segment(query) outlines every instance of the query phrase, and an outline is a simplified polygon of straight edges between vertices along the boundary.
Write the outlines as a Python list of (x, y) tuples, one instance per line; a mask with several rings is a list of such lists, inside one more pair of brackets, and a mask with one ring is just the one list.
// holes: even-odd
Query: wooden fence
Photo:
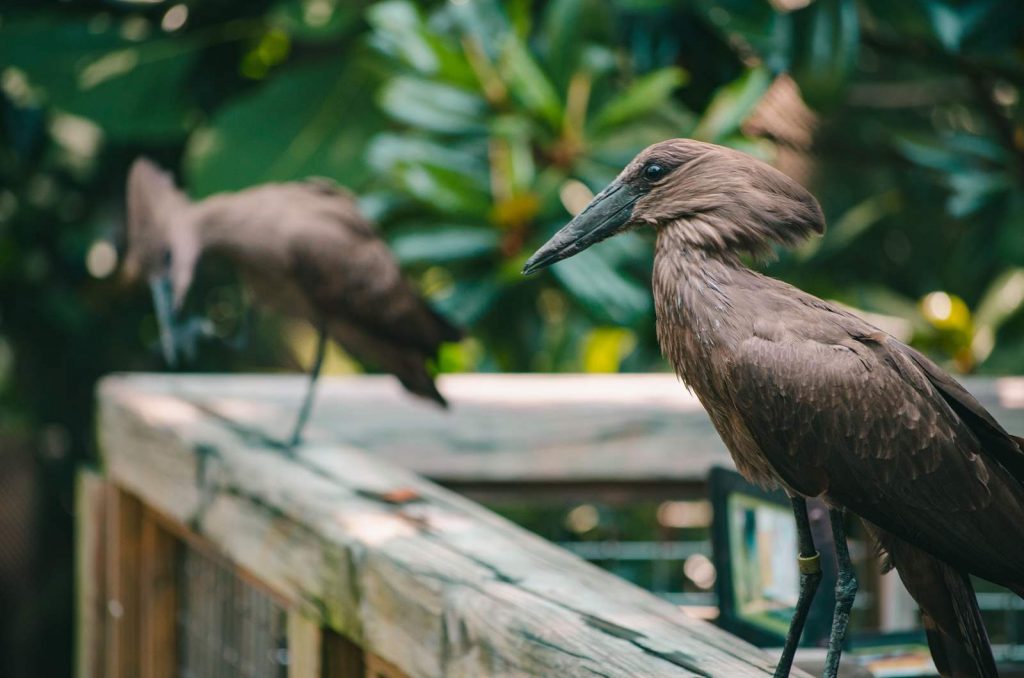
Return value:
[(303, 382), (298, 378), (134, 375), (107, 378), (100, 388), (99, 434), (103, 472), (82, 472), (78, 493), (79, 678), (237, 675), (286, 677), (355, 676), (768, 676), (772, 662), (761, 651), (504, 520), (466, 498), (415, 475), (409, 468), (455, 485), (536, 483), (668, 485), (679, 491), (696, 490), (710, 466), (727, 458), (697, 403), (671, 377), (452, 377), (441, 385), (454, 404), (448, 413), (399, 395), (391, 380), (370, 377), (326, 381), (306, 444), (291, 453), (278, 443), (289, 428)]

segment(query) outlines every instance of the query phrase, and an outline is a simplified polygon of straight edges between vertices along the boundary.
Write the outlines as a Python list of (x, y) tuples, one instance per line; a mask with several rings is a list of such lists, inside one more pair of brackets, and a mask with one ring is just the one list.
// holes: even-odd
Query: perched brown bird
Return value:
[(223, 193), (195, 203), (176, 187), (171, 176), (146, 159), (138, 159), (130, 170), (127, 188), (127, 251), (124, 264), (129, 279), (146, 275), (153, 291), (165, 354), (172, 364), (180, 344), (187, 343), (197, 327), (177, 325), (175, 318), (187, 295), (199, 260), (205, 253), (219, 253), (234, 263), (257, 303), (312, 323), (320, 334), (308, 389), (291, 439), (297, 444), (309, 411), (329, 335), (356, 358), (394, 374), (409, 391), (446, 406), (425, 364), (443, 342), (458, 341), (462, 333), (432, 309), (404, 278), (389, 249), (347, 191), (324, 179), (263, 185), (234, 193)]
[(924, 356), (843, 309), (745, 267), (740, 254), (764, 255), (776, 244), (791, 245), (825, 229), (818, 202), (800, 185), (771, 167), (732, 149), (680, 138), (654, 145), (641, 152), (603, 192), (527, 261), (524, 273), (534, 272), (632, 226), (653, 226), (657, 232), (653, 285), (660, 346), (684, 382), (698, 395), (744, 476), (764, 486), (782, 486), (791, 497), (798, 526), (801, 580), (798, 604), (776, 676), (787, 674), (821, 572), (807, 520), (805, 497), (822, 497), (830, 506), (839, 568), (835, 611), (825, 675), (834, 678), (857, 585), (846, 546), (843, 511), (859, 514), (921, 607), (933, 657), (943, 676), (965, 677), (998, 675), (968, 574), (974, 574), (1024, 595), (1024, 453), (1021, 439), (1008, 434), (964, 388)]

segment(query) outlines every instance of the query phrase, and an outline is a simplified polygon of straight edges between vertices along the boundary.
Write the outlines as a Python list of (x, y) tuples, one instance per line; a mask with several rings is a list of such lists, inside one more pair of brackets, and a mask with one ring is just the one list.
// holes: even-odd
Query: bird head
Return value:
[(688, 139), (673, 139), (652, 145), (639, 153), (611, 184), (594, 197), (588, 206), (559, 231), (526, 262), (524, 273), (529, 274), (575, 254), (600, 241), (632, 227), (648, 225), (660, 230), (671, 229), (686, 246), (715, 251), (745, 252), (760, 255), (770, 251), (773, 244), (792, 245), (815, 233), (824, 232), (824, 218), (816, 199), (794, 180), (770, 166), (746, 154), (720, 146)]
[(123, 274), (128, 281), (135, 281), (141, 277), (165, 274), (168, 266), (170, 253), (170, 240), (169, 223), (180, 207), (188, 202), (184, 194), (177, 188), (171, 175), (146, 158), (138, 158), (133, 164), (129, 172), (126, 191), (127, 203), (126, 236), (127, 249), (124, 260)]

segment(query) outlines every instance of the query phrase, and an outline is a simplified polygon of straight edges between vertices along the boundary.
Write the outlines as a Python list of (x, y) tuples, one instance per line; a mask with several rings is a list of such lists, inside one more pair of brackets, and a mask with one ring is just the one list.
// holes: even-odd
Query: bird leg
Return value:
[(820, 562), (820, 555), (815, 548), (807, 510), (806, 501), (803, 497), (790, 497), (796, 522), (798, 539), (798, 562), (800, 575), (798, 600), (786, 639), (783, 651), (774, 673), (774, 678), (786, 678), (790, 673), (793, 659), (815, 594), (822, 577)]
[(160, 346), (166, 363), (171, 367), (175, 367), (177, 363), (175, 316), (173, 305), (172, 283), (169, 275), (164, 274), (160, 275), (153, 275), (148, 279), (159, 329)]
[(838, 671), (843, 645), (846, 635), (853, 603), (858, 589), (858, 584), (849, 554), (845, 526), (845, 511), (841, 509), (830, 509), (830, 516), (834, 545), (837, 558), (837, 581), (835, 591), (835, 607), (823, 678), (836, 678)]
[(174, 305), (171, 277), (165, 273), (151, 276), (149, 283), (159, 328), (160, 347), (166, 362), (172, 369), (178, 366), (179, 357), (183, 355), (186, 362), (191, 362), (196, 356), (199, 338), (211, 338), (216, 336), (212, 323), (206, 318), (193, 316), (179, 322)]
[(289, 444), (290, 449), (300, 444), (303, 430), (311, 410), (316, 384), (321, 371), (326, 349), (327, 339), (327, 332), (326, 325), (322, 325), (319, 330), (315, 359), (309, 375), (309, 381), (306, 392)]

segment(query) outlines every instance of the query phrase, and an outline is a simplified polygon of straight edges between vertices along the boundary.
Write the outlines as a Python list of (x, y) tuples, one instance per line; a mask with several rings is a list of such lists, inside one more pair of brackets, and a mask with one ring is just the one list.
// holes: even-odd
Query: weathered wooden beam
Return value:
[[(632, 483), (641, 492), (662, 483), (693, 487), (702, 486), (712, 465), (732, 466), (729, 455), (699, 403), (672, 374), (598, 375), (468, 375), (444, 375), (438, 384), (452, 405), (447, 412), (404, 392), (392, 377), (323, 378), (306, 436), (312, 442), (345, 443), (447, 485), (475, 487), (485, 484), (557, 483), (602, 491), (602, 483), (613, 483), (627, 492)], [(135, 375), (132, 382), (151, 392), (176, 396), (244, 428), (249, 434), (281, 441), (289, 432), (307, 381), (300, 375), (237, 375), (230, 378), (193, 375), (169, 380), (163, 375)], [(965, 384), (1009, 431), (1024, 431), (1024, 378), (968, 379)]]
[[(107, 476), (162, 514), (191, 528), (310, 618), (352, 639), (370, 653), (408, 676), (552, 675), (659, 676), (765, 676), (771, 673), (770, 659), (750, 645), (686, 614), (647, 592), (589, 564), (476, 505), (413, 474), (343, 444), (312, 442), (290, 455), (261, 433), (225, 416), (256, 409), (248, 415), (266, 423), (256, 382), (229, 386), (239, 392), (217, 411), (196, 396), (218, 383), (209, 379), (133, 377), (105, 379), (100, 390), (100, 440)], [(337, 420), (357, 422), (361, 415), (339, 408)], [(267, 406), (291, 413), (290, 399)]]

